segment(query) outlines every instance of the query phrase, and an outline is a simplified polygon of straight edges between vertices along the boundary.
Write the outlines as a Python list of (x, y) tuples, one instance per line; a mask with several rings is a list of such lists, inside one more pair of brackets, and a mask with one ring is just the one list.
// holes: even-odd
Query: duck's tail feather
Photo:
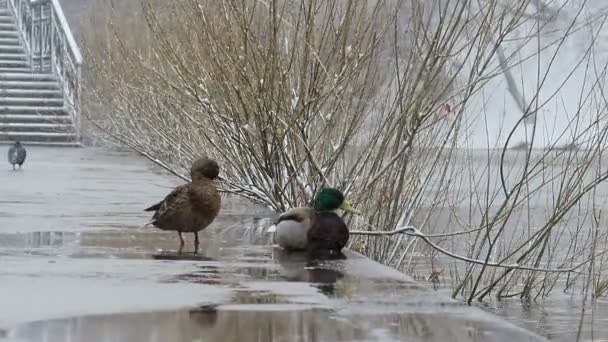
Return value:
[(157, 211), (161, 206), (161, 205), (163, 202), (162, 201), (149, 207), (143, 210), (146, 211)]

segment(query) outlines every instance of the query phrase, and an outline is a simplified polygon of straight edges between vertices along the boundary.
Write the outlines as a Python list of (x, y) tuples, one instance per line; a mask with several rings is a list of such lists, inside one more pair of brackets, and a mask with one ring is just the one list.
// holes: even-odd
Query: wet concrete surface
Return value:
[[(201, 236), (201, 255), (176, 255), (177, 234), (140, 227), (150, 216), (141, 210), (164, 196), (178, 181), (132, 153), (89, 149), (28, 148), (28, 161), (22, 171), (0, 173), (0, 341), (298, 341), (540, 341), (544, 339), (481, 310), (462, 305), (445, 297), (399, 273), (346, 250), (344, 259), (318, 261), (299, 254), (287, 254), (269, 244), (268, 236), (258, 232), (269, 224), (269, 211), (226, 196), (220, 217)], [(187, 236), (187, 247), (191, 247), (193, 237)]]

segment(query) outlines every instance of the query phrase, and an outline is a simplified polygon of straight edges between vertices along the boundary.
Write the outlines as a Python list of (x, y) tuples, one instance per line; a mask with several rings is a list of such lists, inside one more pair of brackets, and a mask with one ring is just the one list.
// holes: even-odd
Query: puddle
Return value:
[(519, 331), (501, 331), (489, 328), (482, 322), (468, 321), (454, 316), (434, 314), (393, 314), (340, 316), (334, 311), (307, 305), (263, 303), (249, 304), (232, 304), (206, 307), (188, 310), (107, 315), (95, 315), (31, 323), (13, 330), (7, 335), (10, 339), (28, 341), (74, 341), (106, 342), (171, 341), (176, 342), (189, 341), (327, 341), (408, 341), (418, 342), (439, 341), (470, 342), (483, 341), (512, 341), (513, 335), (519, 333), (517, 340), (521, 342), (538, 341), (534, 336), (529, 336)]
[[(112, 250), (116, 238), (98, 239), (86, 237), (100, 233), (82, 232), (78, 241), (90, 241), (86, 246), (56, 248), (57, 254), (36, 256), (15, 253), (3, 258), (3, 290), (0, 294), (4, 307), (18, 308), (19, 312), (0, 311), (0, 324), (9, 327), (6, 334), (8, 341), (319, 341), (443, 341), (450, 335), (450, 341), (511, 341), (512, 334), (520, 334), (519, 341), (542, 341), (539, 338), (484, 313), (438, 296), (431, 290), (414, 282), (407, 277), (350, 252), (345, 253), (345, 259), (321, 261), (308, 259), (302, 254), (288, 254), (271, 246), (245, 245), (234, 249), (234, 242), (206, 241), (208, 248), (205, 255), (179, 255), (168, 252), (156, 253), (152, 247), (137, 253), (91, 253), (92, 248)], [(164, 241), (165, 234), (156, 234), (160, 241)], [(99, 241), (100, 245), (93, 246), (91, 241)]]

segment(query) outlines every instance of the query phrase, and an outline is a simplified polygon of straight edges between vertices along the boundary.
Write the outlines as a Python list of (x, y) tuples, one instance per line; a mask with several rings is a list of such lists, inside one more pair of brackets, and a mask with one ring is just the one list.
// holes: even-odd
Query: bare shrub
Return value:
[[(585, 3), (565, 1), (563, 6), (541, 6), (531, 1), (377, 1), (269, 0), (265, 1), (143, 0), (139, 9), (130, 12), (108, 11), (105, 29), (85, 33), (88, 61), (92, 61), (86, 105), (94, 122), (107, 133), (185, 179), (189, 161), (204, 152), (223, 162), (222, 188), (279, 211), (306, 203), (323, 183), (342, 188), (364, 214), (350, 220), (358, 230), (351, 246), (367, 255), (399, 269), (414, 267), (421, 254), (449, 269), (455, 296), (461, 295), (469, 302), (493, 293), (501, 297), (521, 296), (531, 298), (547, 295), (561, 279), (568, 289), (592, 261), (604, 261), (606, 233), (601, 218), (590, 227), (588, 217), (599, 217), (596, 191), (607, 175), (601, 162), (606, 139), (606, 102), (600, 80), (605, 76), (605, 67), (593, 61), (593, 40), (564, 74), (563, 83), (547, 81), (566, 38), (605, 17), (581, 18)], [(500, 128), (500, 140), (486, 133), (487, 143), (482, 150), (468, 149), (475, 120), (487, 123), (496, 113), (488, 112), (487, 103), (491, 88), (504, 77), (516, 105), (508, 110), (521, 118)], [(543, 138), (542, 149), (536, 149), (541, 135), (539, 112), (559, 106), (561, 91), (571, 75), (582, 70), (586, 74), (576, 108), (562, 128)], [(533, 91), (519, 89), (516, 71), (531, 60), (538, 60)], [(597, 294), (607, 291), (597, 262), (592, 271)], [(414, 225), (395, 234), (376, 234)], [(565, 30), (556, 29), (559, 20), (568, 22)], [(577, 16), (562, 16), (564, 7)], [(521, 130), (526, 141), (514, 139)]]

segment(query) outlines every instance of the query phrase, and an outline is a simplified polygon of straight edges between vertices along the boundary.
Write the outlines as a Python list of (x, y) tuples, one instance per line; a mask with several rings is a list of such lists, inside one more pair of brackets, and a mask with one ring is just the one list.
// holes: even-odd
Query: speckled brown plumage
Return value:
[(198, 232), (204, 229), (213, 222), (220, 210), (221, 200), (219, 193), (213, 180), (219, 175), (219, 166), (213, 159), (201, 158), (194, 162), (191, 169), (192, 182), (177, 187), (160, 202), (144, 210), (147, 211), (155, 211), (151, 223), (156, 227), (162, 230), (177, 230), (180, 240), (180, 253), (184, 247), (183, 232), (194, 233), (195, 237), (195, 253), (197, 253), (199, 245)]

